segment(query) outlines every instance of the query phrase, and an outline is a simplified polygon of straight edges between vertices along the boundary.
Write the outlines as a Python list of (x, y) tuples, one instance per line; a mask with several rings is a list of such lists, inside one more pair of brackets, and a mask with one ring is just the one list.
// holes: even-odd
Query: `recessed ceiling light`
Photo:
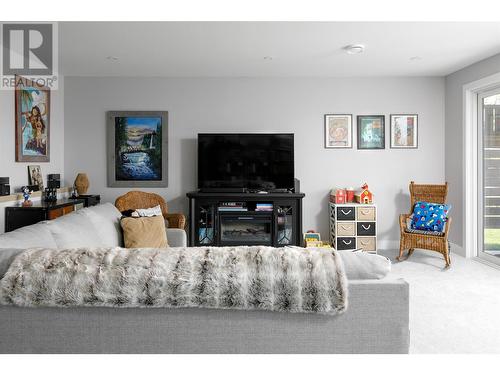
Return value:
[(273, 60), (273, 57), (271, 56), (264, 56), (264, 58), (263, 59), (267, 61), (269, 61)]
[(119, 58), (115, 56), (107, 56), (106, 59), (110, 61), (113, 61), (114, 62), (119, 60)]
[(343, 48), (344, 51), (349, 54), (359, 54), (364, 52), (365, 48), (366, 47), (362, 44), (351, 44), (353, 45), (348, 45)]
[(418, 56), (414, 56), (410, 57), (410, 60), (413, 61), (417, 61), (422, 60), (422, 57)]

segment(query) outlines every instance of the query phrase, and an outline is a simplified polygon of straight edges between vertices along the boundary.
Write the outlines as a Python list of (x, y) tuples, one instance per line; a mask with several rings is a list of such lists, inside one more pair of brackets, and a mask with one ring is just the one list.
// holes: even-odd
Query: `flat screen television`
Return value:
[(261, 134), (257, 133), (233, 134), (208, 134), (198, 134), (198, 189), (203, 190), (256, 190), (263, 190), (268, 191), (294, 188), (294, 134)]

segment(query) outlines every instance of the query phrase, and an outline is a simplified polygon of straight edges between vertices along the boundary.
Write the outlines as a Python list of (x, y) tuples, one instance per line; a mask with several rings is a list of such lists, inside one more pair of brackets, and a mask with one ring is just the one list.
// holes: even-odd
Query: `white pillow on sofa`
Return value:
[(112, 203), (104, 203), (81, 210), (83, 214), (91, 213), (87, 215), (89, 219), (96, 228), (98, 234), (102, 241), (102, 246), (118, 247), (123, 247), (123, 236), (120, 221), (122, 214)]
[[(93, 222), (99, 221), (99, 217), (96, 213), (85, 210), (79, 210), (63, 216), (51, 221), (48, 221), (47, 224), (53, 236), (58, 248), (98, 247), (103, 246), (103, 242)], [(89, 219), (92, 215), (94, 216), (93, 220)]]
[(355, 251), (342, 250), (338, 252), (344, 264), (344, 268), (346, 273), (347, 279), (351, 280), (374, 279), (382, 279), (391, 271), (391, 261), (386, 257), (359, 250)]

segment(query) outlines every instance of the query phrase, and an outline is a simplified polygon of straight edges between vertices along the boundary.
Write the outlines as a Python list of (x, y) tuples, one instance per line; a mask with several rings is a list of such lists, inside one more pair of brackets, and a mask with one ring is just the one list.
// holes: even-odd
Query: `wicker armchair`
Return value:
[(448, 183), (441, 185), (420, 185), (416, 184), (412, 181), (409, 186), (411, 201), (410, 214), (402, 214), (399, 219), (400, 223), (400, 251), (397, 260), (402, 260), (403, 252), (408, 249), (408, 254), (407, 259), (412, 254), (415, 248), (417, 248), (439, 252), (443, 255), (447, 266), (451, 264), (450, 253), (450, 249), (448, 239), (449, 230), (451, 225), (452, 219), (448, 217), (445, 228), (444, 235), (434, 235), (410, 233), (406, 230), (407, 226), (407, 220), (413, 211), (414, 206), (417, 201), (424, 201), (436, 203), (445, 203), (448, 191)]
[(175, 228), (184, 229), (185, 225), (185, 215), (178, 213), (168, 213), (168, 207), (166, 202), (161, 196), (157, 194), (138, 191), (131, 191), (117, 198), (115, 204), (119, 211), (134, 210), (140, 208), (149, 208), (160, 205), (163, 216), (168, 223), (169, 228)]

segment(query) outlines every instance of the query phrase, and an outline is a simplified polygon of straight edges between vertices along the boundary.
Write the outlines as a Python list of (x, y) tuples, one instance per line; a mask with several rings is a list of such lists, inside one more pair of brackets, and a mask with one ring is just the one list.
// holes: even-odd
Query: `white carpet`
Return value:
[(394, 262), (390, 278), (403, 278), (410, 283), (410, 353), (500, 353), (500, 270), (483, 264), (477, 261), (452, 254), (450, 269), (444, 269), (444, 260), (439, 254), (417, 249), (407, 261), (396, 262), (397, 251), (379, 251)]

